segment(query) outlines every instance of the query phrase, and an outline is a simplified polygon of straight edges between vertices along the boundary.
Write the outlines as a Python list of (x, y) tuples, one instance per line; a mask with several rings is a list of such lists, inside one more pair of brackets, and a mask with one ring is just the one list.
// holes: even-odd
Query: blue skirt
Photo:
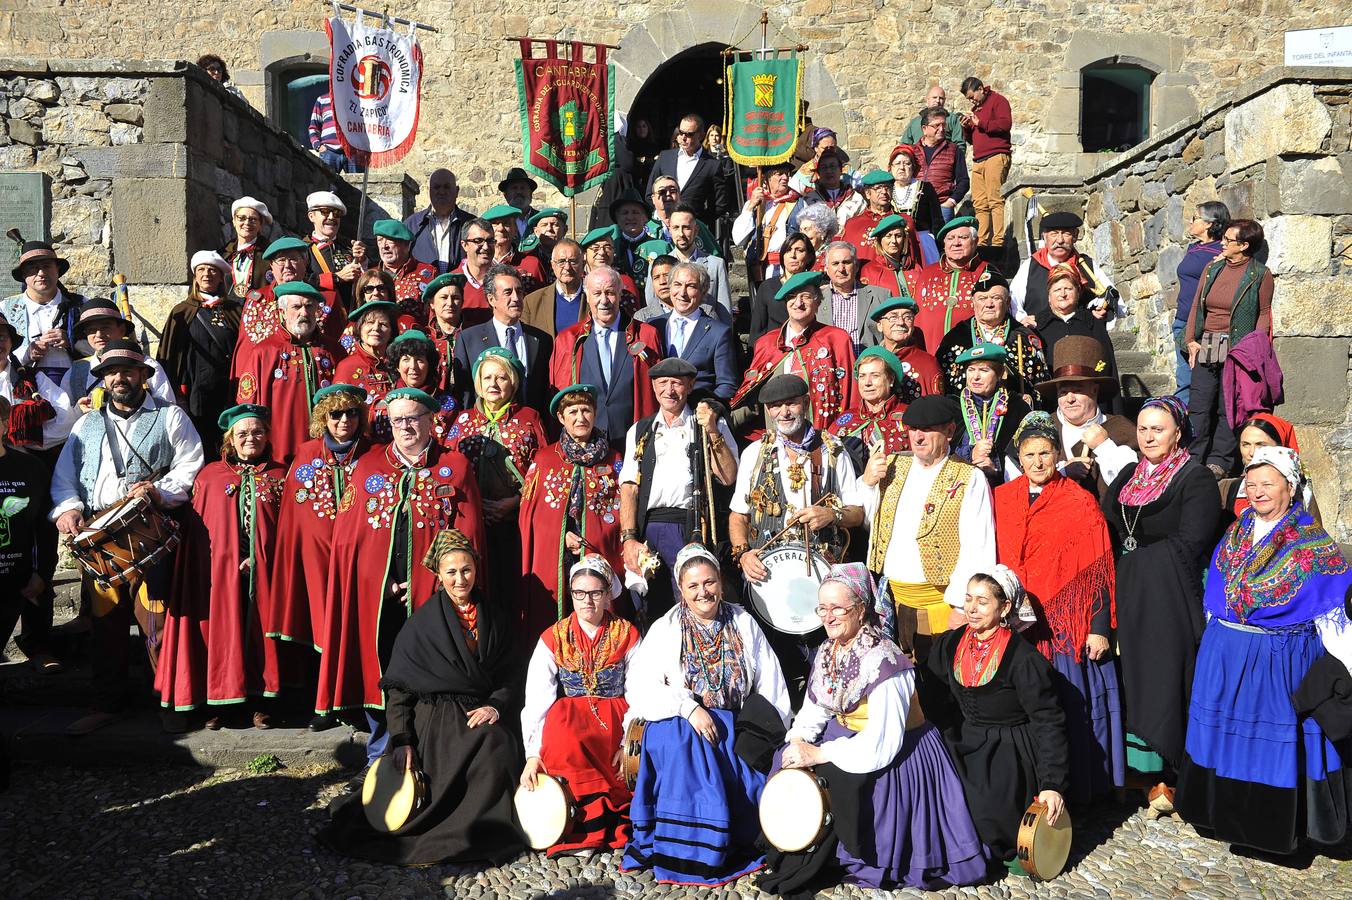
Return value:
[(1180, 769), (1176, 806), (1183, 819), (1214, 831), (1216, 838), (1274, 853), (1291, 853), (1305, 840), (1335, 844), (1347, 834), (1348, 792), (1339, 753), (1312, 718), (1299, 719), (1290, 699), (1313, 662), (1325, 651), (1314, 627), (1279, 634), (1233, 628), (1215, 619), (1208, 624), (1200, 645), (1189, 713), (1185, 762)]
[(1070, 790), (1065, 799), (1069, 802), (1084, 803), (1124, 785), (1126, 758), (1126, 743), (1115, 661), (1109, 658), (1095, 662), (1086, 658), (1077, 663), (1071, 655), (1055, 653), (1051, 661), (1056, 674), (1054, 680), (1065, 716), (1070, 763)]
[(732, 881), (760, 868), (764, 858), (754, 845), (759, 832), (758, 803), (767, 777), (748, 766), (734, 753), (734, 713), (725, 710), (710, 709), (720, 736), (716, 745), (699, 736), (684, 718), (675, 717), (647, 723), (642, 755), (630, 813), (633, 829), (620, 869), (651, 868), (660, 883), (714, 886)]

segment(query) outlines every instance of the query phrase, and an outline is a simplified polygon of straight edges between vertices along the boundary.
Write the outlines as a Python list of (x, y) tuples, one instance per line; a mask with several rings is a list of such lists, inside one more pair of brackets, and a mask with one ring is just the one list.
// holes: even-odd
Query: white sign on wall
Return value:
[(1337, 66), (1352, 67), (1352, 25), (1299, 30), (1285, 32), (1285, 66)]

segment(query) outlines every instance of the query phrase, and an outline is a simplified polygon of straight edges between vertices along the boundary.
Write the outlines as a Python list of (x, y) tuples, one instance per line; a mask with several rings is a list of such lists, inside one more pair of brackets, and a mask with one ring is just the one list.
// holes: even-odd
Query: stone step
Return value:
[(1115, 354), (1118, 371), (1122, 373), (1135, 373), (1150, 370), (1154, 355), (1144, 351), (1132, 349), (1127, 351), (1115, 350)]
[(1124, 370), (1120, 377), (1123, 397), (1145, 399), (1171, 393), (1175, 390), (1174, 379), (1170, 374), (1150, 372), (1132, 372)]
[(1122, 353), (1135, 350), (1138, 344), (1139, 335), (1135, 327), (1130, 327), (1124, 322), (1119, 322), (1117, 326), (1109, 333), (1114, 352), (1120, 360)]

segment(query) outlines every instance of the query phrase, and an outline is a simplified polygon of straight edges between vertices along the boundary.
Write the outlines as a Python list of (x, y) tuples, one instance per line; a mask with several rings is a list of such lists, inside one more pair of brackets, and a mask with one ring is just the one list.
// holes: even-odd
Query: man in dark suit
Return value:
[(459, 399), (465, 409), (476, 400), (472, 379), (473, 365), (483, 351), (491, 347), (503, 347), (512, 351), (523, 364), (524, 376), (517, 398), (523, 404), (539, 411), (546, 408), (549, 395), (549, 362), (553, 347), (553, 339), (548, 333), (521, 322), (524, 303), (522, 275), (512, 266), (495, 265), (489, 271), (483, 286), (493, 315), (489, 321), (463, 329), (456, 341), (453, 364), (456, 369), (456, 383), (467, 386)]
[(682, 262), (674, 266), (670, 274), (668, 299), (672, 312), (651, 321), (661, 338), (663, 354), (667, 358), (677, 357), (691, 363), (696, 369), (694, 388), (704, 396), (715, 396), (725, 401), (731, 398), (741, 381), (736, 340), (731, 327), (718, 319), (711, 308), (704, 303), (709, 281), (708, 274), (698, 263)]
[(692, 113), (681, 119), (676, 136), (677, 148), (665, 150), (660, 153), (650, 175), (647, 187), (648, 194), (652, 194), (656, 177), (663, 175), (674, 177), (679, 185), (681, 201), (693, 207), (701, 221), (712, 229), (719, 217), (731, 214), (733, 205), (728, 178), (722, 177), (720, 162), (704, 151), (702, 146), (706, 129), (701, 117)]

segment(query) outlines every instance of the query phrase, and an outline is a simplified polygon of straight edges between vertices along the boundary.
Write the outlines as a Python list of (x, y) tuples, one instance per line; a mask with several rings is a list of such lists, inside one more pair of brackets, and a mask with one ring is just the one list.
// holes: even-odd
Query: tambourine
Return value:
[(804, 769), (793, 768), (780, 770), (767, 781), (762, 791), (759, 807), (759, 818), (762, 831), (770, 844), (782, 852), (791, 853), (807, 851), (815, 847), (830, 826), (832, 819), (829, 794), (824, 781), (817, 777), (810, 768)]
[(636, 718), (627, 726), (622, 744), (621, 770), (624, 783), (632, 792), (636, 784), (640, 764), (643, 738), (646, 727), (646, 720)]
[(520, 786), (514, 796), (514, 805), (523, 830), (532, 849), (545, 850), (558, 843), (572, 831), (577, 819), (578, 809), (575, 799), (565, 779), (539, 772), (536, 777), (536, 785), (534, 791)]
[(1047, 822), (1047, 805), (1040, 800), (1034, 800), (1022, 816), (1017, 837), (1017, 856), (1024, 869), (1033, 877), (1040, 880), (1053, 880), (1061, 874), (1067, 861), (1072, 841), (1072, 824), (1068, 810), (1063, 808), (1056, 824), (1052, 825)]
[(426, 775), (415, 767), (405, 772), (392, 754), (386, 754), (369, 768), (363, 782), (362, 793), (362, 804), (368, 822), (375, 830), (389, 833), (398, 832), (426, 806), (428, 792)]

